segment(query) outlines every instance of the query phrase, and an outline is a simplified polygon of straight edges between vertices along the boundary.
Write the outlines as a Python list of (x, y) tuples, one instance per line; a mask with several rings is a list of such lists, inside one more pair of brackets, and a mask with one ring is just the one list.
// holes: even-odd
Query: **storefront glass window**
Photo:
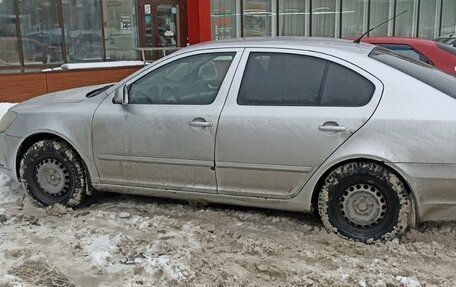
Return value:
[(101, 15), (100, 11), (99, 0), (62, 0), (63, 5), (66, 51), (68, 62), (77, 62), (102, 61), (103, 59), (102, 53), (103, 49), (102, 45), (101, 20), (100, 21)]
[(306, 32), (307, 24), (309, 20), (309, 0), (279, 0), (279, 36), (308, 36), (308, 32)]
[(244, 26), (244, 37), (257, 36), (275, 36), (277, 29), (276, 21), (277, 9), (275, 0), (244, 0), (243, 6)]
[(346, 38), (356, 38), (360, 36), (367, 31), (368, 15), (368, 0), (343, 0), (342, 3), (342, 33), (341, 37)]
[(18, 50), (18, 40), (16, 34), (16, 15), (14, 9), (14, 1), (0, 1), (0, 66), (19, 66), (20, 64)]
[(336, 0), (313, 0), (312, 3), (312, 36), (319, 37), (335, 37), (336, 27)]
[(241, 36), (240, 31), (240, 0), (232, 1), (234, 0), (211, 0), (211, 15), (212, 35), (212, 39), (217, 40), (236, 38)]
[(103, 0), (103, 5), (105, 37), (106, 53), (106, 58), (108, 61), (125, 60), (132, 60), (137, 59), (137, 53), (134, 49), (139, 46), (137, 43), (137, 25), (135, 4), (136, 0)]
[(416, 35), (418, 10), (418, 0), (397, 0), (396, 15), (403, 12), (403, 11), (407, 10), (407, 12), (401, 15), (396, 18), (395, 32), (395, 36), (402, 37), (413, 37)]
[[(394, 0), (380, 0), (376, 1), (371, 1), (370, 8), (370, 29), (376, 26), (394, 16)], [(395, 21), (391, 21), (377, 28), (368, 34), (370, 36), (392, 36), (393, 32), (393, 22)]]
[(418, 37), (431, 39), (437, 36), (438, 32), (437, 33), (437, 28), (439, 24), (438, 21), (439, 18), (437, 14), (437, 0), (428, 0), (424, 1), (421, 1), (420, 5), (419, 22), (418, 33)]
[(445, 0), (443, 1), (442, 12), (442, 20), (441, 35), (445, 35), (452, 34), (456, 33), (456, 1), (454, 0)]
[(59, 12), (57, 1), (45, 0), (23, 0), (18, 3), (20, 3), (22, 42), (24, 53), (24, 60), (25, 64), (42, 64), (63, 63), (62, 44), (62, 32), (59, 20)]

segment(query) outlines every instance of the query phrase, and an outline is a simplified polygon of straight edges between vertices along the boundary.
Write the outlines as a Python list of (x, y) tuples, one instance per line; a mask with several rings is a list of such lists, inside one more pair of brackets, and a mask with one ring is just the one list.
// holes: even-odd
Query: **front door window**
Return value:
[(130, 85), (129, 96), (129, 104), (150, 104), (173, 105), (208, 105), (214, 102), (223, 81), (233, 59), (236, 53), (211, 53), (207, 54), (196, 55), (180, 59), (159, 68), (138, 80)]

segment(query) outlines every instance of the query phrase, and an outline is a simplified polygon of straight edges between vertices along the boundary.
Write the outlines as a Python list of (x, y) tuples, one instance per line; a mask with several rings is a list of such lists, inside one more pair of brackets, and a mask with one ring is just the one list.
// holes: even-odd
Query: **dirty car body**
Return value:
[(304, 212), (319, 212), (326, 227), (344, 237), (366, 242), (396, 237), (413, 221), (456, 220), (456, 94), (456, 79), (429, 66), (405, 59), (369, 44), (357, 44), (342, 40), (279, 38), (214, 42), (185, 48), (143, 69), (111, 87), (86, 87), (38, 97), (13, 107), (2, 120), (0, 138), (0, 169), (24, 182), (29, 193), (42, 205), (58, 203), (75, 206), (93, 189), (97, 190)]

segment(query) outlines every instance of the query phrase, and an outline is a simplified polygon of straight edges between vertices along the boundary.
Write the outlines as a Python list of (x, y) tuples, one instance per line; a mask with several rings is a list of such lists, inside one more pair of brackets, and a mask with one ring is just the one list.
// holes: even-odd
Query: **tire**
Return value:
[(331, 231), (344, 238), (367, 243), (390, 240), (399, 236), (406, 230), (411, 210), (411, 203), (408, 193), (403, 184), (396, 174), (382, 166), (371, 162), (354, 162), (338, 167), (329, 174), (324, 183), (319, 194), (318, 203), (318, 210), (324, 226)]
[(86, 195), (87, 187), (87, 177), (83, 162), (79, 155), (66, 142), (54, 140), (41, 140), (32, 145), (23, 156), (20, 166), (20, 176), (23, 183), (28, 194), (34, 199), (37, 204), (45, 207), (56, 204), (73, 207), (78, 205), (82, 202)]

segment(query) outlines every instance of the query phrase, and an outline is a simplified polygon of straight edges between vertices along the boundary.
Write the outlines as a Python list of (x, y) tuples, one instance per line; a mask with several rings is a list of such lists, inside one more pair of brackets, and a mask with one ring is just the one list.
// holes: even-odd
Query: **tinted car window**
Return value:
[(159, 68), (146, 75), (138, 80), (129, 87), (129, 103), (134, 104), (158, 104), (181, 105), (207, 105), (212, 103), (216, 97), (230, 65), (236, 53), (211, 53), (206, 54), (191, 56), (174, 61)]
[(317, 105), (321, 83), (325, 74), (326, 64), (325, 60), (313, 57), (290, 54), (272, 53), (251, 53), (245, 70), (238, 97), (238, 104), (243, 105), (257, 105), (298, 106), (308, 106)]
[(432, 66), (403, 57), (393, 53), (385, 49), (377, 47), (378, 48), (373, 49), (369, 55), (372, 58), (396, 69), (408, 75), (413, 77), (422, 82), (456, 99), (456, 78), (453, 76), (437, 69)]
[(353, 107), (366, 105), (371, 99), (375, 90), (375, 85), (359, 74), (350, 69), (334, 63), (330, 63), (326, 79), (323, 86), (320, 105), (325, 106), (342, 106), (346, 107), (351, 106)]
[(238, 105), (264, 105), (287, 106), (361, 106), (367, 104), (372, 97), (375, 87), (370, 81), (352, 70), (335, 63), (315, 57), (281, 53), (250, 53), (238, 97)]
[(379, 46), (381, 46), (391, 50), (398, 54), (417, 61), (421, 61), (430, 64), (432, 63), (422, 54), (416, 51), (411, 47), (407, 45), (395, 44), (379, 44)]

